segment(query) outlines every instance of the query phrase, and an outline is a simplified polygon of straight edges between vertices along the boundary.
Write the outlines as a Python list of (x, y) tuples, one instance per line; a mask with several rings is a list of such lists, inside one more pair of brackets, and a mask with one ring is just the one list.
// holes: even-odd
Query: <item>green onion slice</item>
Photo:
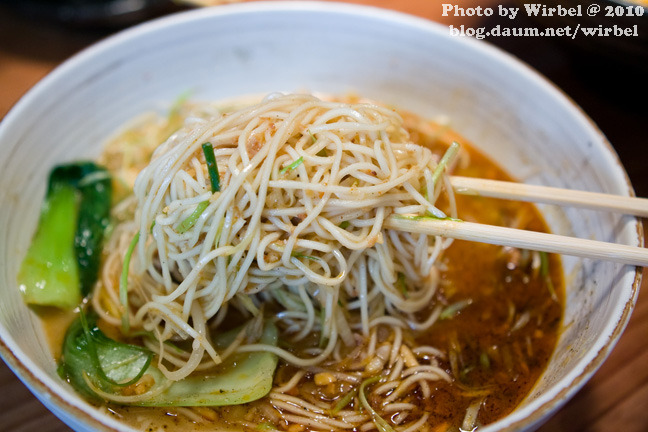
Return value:
[(406, 300), (409, 296), (408, 289), (406, 282), (406, 277), (404, 273), (400, 272), (398, 272), (398, 277), (396, 282), (396, 286), (398, 289), (403, 295)]
[(302, 258), (314, 261), (319, 261), (320, 259), (320, 258), (313, 256), (307, 255), (297, 252), (293, 251), (291, 254), (292, 257), (298, 258)]
[(353, 399), (358, 393), (358, 389), (356, 388), (346, 394), (341, 398), (337, 402), (334, 407), (330, 411), (330, 415), (335, 415), (347, 406)]
[(287, 171), (291, 171), (298, 167), (304, 161), (303, 157), (299, 157), (299, 158), (289, 165), (281, 169), (279, 172), (280, 175), (284, 175)]
[(129, 320), (128, 290), (128, 276), (131, 257), (138, 242), (141, 234), (138, 231), (133, 238), (125, 255), (123, 260), (122, 271), (120, 276), (119, 287), (120, 301), (122, 308), (122, 331), (125, 335), (129, 334), (130, 329)]
[(220, 190), (220, 180), (217, 163), (216, 162), (213, 145), (209, 142), (202, 144), (203, 151), (207, 165), (210, 179), (212, 193), (219, 192)]
[(256, 429), (262, 431), (276, 431), (278, 430), (276, 426), (269, 422), (264, 422), (257, 424)]
[(182, 234), (186, 232), (193, 227), (198, 220), (201, 215), (210, 204), (210, 200), (206, 200), (199, 203), (194, 211), (185, 219), (177, 226), (176, 231), (177, 233)]
[(451, 304), (444, 309), (439, 316), (439, 319), (442, 320), (449, 319), (453, 317), (460, 311), (472, 303), (472, 299), (464, 299)]
[(552, 299), (557, 302), (558, 301), (558, 297), (556, 292), (552, 281), (550, 276), (549, 265), (549, 258), (547, 252), (540, 251), (539, 253), (541, 262), (540, 269), (541, 276), (543, 277), (550, 293)]
[(317, 140), (313, 133), (309, 130), (311, 129), (307, 129), (307, 131), (311, 138), (311, 140), (313, 144), (316, 143)]
[(371, 406), (368, 402), (366, 398), (365, 390), (365, 386), (373, 384), (381, 380), (382, 376), (377, 376), (368, 379), (362, 382), (359, 388), (359, 398), (360, 402), (365, 409), (369, 412), (372, 417), (374, 423), (379, 431), (380, 432), (396, 432)]
[(460, 147), (457, 142), (453, 142), (449, 148), (447, 149), (439, 163), (436, 168), (432, 176), (432, 183), (436, 185), (438, 180), (448, 165), (453, 161), (456, 156), (458, 152)]

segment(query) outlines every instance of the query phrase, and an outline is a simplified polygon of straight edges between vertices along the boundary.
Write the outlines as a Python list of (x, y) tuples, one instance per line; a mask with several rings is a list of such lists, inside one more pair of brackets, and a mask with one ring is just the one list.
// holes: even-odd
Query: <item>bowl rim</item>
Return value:
[[(82, 64), (114, 46), (122, 44), (132, 38), (158, 31), (159, 29), (192, 21), (234, 15), (286, 12), (325, 12), (359, 18), (371, 18), (426, 30), (441, 38), (451, 38), (445, 25), (417, 16), (373, 6), (324, 1), (277, 1), (239, 3), (179, 12), (145, 22), (118, 32), (83, 49), (60, 64), (31, 88), (9, 111), (0, 123), (0, 142), (11, 123), (17, 118), (52, 84)], [(17, 345), (5, 327), (0, 322), (0, 355), (9, 367), (37, 398), (49, 408), (54, 407), (62, 414), (68, 414), (94, 430), (111, 431), (134, 430), (128, 426), (101, 413), (80, 397), (70, 400), (54, 390), (63, 383), (54, 380), (31, 360)], [(621, 315), (607, 341), (590, 362), (565, 386), (556, 385), (557, 390), (547, 401), (532, 401), (523, 411), (531, 410), (527, 416), (515, 416), (517, 410), (492, 424), (484, 426), (481, 430), (485, 432), (496, 430), (511, 431), (532, 425), (538, 426), (542, 420), (547, 420), (549, 413), (554, 412), (579, 390), (604, 362), (618, 341), (628, 322), (638, 296), (642, 275), (642, 267), (636, 267), (630, 297), (626, 302)], [(615, 164), (622, 174), (629, 196), (635, 195), (629, 178), (615, 150), (598, 127), (577, 104), (560, 88), (527, 64), (486, 41), (462, 37), (462, 43), (472, 44), (495, 61), (502, 63), (532, 80), (588, 123), (588, 127), (601, 137), (601, 143), (612, 158), (611, 164)], [(634, 218), (638, 244), (643, 246), (644, 240), (643, 227), (640, 219)]]

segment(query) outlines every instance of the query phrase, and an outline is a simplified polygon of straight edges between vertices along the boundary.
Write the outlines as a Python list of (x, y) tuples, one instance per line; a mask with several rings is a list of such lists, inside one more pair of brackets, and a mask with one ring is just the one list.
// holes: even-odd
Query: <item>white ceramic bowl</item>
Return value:
[[(48, 170), (54, 163), (97, 155), (105, 138), (126, 121), (143, 112), (165, 108), (180, 95), (190, 90), (196, 98), (221, 99), (247, 94), (307, 90), (338, 94), (350, 91), (414, 111), (425, 116), (446, 115), (452, 119), (451, 126), (507, 168), (515, 176), (525, 182), (627, 195), (633, 193), (624, 169), (606, 139), (568, 98), (528, 67), (483, 42), (450, 37), (448, 28), (417, 18), (376, 9), (326, 3), (253, 3), (194, 11), (147, 23), (109, 38), (69, 60), (33, 88), (6, 117), (0, 126), (0, 148), (4, 156), (0, 168), (0, 296), (1, 355), (14, 371), (47, 407), (75, 430), (124, 430), (128, 429), (90, 406), (59, 378), (38, 321), (22, 301), (14, 279), (36, 224)], [(572, 396), (604, 361), (626, 325), (638, 293), (640, 274), (634, 267), (565, 257), (563, 263), (567, 278), (567, 304), (562, 334), (548, 370), (527, 399), (511, 415), (481, 430), (533, 430)], [(542, 208), (553, 232), (632, 245), (642, 244), (641, 226), (636, 219), (592, 211)]]

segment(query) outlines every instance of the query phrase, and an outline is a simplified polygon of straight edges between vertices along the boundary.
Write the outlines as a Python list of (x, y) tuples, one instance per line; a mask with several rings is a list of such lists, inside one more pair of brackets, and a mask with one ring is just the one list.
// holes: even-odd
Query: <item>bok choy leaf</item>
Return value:
[(57, 166), (50, 174), (46, 198), (42, 207), (37, 230), (18, 274), (18, 282), (26, 302), (30, 304), (70, 309), (78, 305), (82, 297), (90, 293), (96, 281), (99, 269), (104, 233), (108, 226), (112, 192), (110, 175), (105, 169), (91, 162), (80, 162)]
[(151, 363), (152, 353), (146, 349), (138, 346), (123, 343), (110, 339), (98, 328), (95, 314), (85, 317), (82, 311), (80, 317), (72, 323), (65, 336), (62, 352), (62, 357), (59, 368), (59, 373), (67, 380), (81, 393), (96, 399), (97, 395), (87, 384), (84, 376), (96, 387), (107, 392), (115, 392), (117, 388), (133, 384), (141, 378)]
[[(241, 353), (233, 355), (212, 371), (173, 382), (168, 380), (151, 361), (152, 353), (143, 348), (108, 339), (96, 324), (96, 318), (89, 317), (85, 327), (82, 319), (77, 320), (69, 329), (65, 339), (59, 372), (77, 391), (97, 399), (109, 398), (111, 394), (116, 396), (113, 402), (143, 406), (215, 406), (242, 404), (264, 397), (271, 389), (277, 362), (277, 356), (268, 352)], [(146, 376), (152, 384), (132, 402), (123, 402), (124, 386), (132, 384)], [(260, 343), (271, 345), (277, 345), (277, 328), (270, 322), (266, 322)], [(233, 341), (241, 328), (220, 335), (214, 341), (217, 349), (222, 351)], [(102, 395), (95, 392), (92, 386), (98, 389)]]

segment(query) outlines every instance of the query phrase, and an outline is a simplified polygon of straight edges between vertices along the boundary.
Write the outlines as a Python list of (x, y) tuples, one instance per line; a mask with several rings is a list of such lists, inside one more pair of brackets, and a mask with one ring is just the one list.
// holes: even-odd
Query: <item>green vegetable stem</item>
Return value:
[(91, 162), (81, 162), (57, 166), (50, 174), (47, 193), (41, 212), (36, 232), (19, 271), (18, 282), (26, 302), (30, 304), (70, 309), (77, 306), (82, 298), (90, 293), (97, 279), (100, 263), (103, 238), (110, 221), (109, 217), (112, 191), (110, 175), (105, 169)]
[[(107, 337), (97, 326), (96, 315), (84, 316), (82, 311), (79, 318), (70, 327), (65, 337), (59, 369), (59, 374), (81, 393), (97, 400), (107, 399), (122, 404), (144, 406), (217, 406), (243, 404), (263, 397), (271, 390), (278, 357), (270, 352), (258, 352), (234, 354), (211, 372), (188, 377), (178, 381), (170, 382), (151, 361), (153, 354), (145, 348), (116, 341)], [(135, 383), (147, 374), (151, 383), (146, 392), (131, 400), (126, 400), (122, 389)], [(266, 322), (260, 343), (277, 346), (277, 328), (270, 322)], [(235, 338), (241, 327), (219, 335), (214, 341), (215, 347), (223, 351)]]

